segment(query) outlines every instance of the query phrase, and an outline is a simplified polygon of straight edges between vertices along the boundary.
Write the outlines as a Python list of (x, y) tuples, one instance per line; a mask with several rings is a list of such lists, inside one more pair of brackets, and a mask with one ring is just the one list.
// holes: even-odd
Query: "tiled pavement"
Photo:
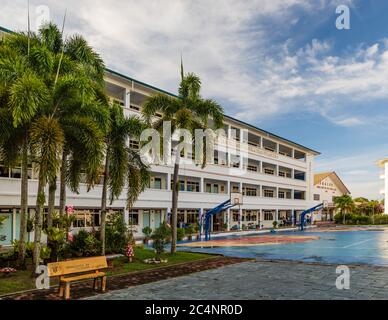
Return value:
[(176, 278), (169, 279), (116, 291), (111, 291), (105, 294), (92, 297), (89, 299), (183, 299), (199, 299), (203, 300), (212, 299), (218, 300), (227, 299), (348, 299), (388, 299), (388, 268), (371, 266), (350, 266), (350, 290), (337, 290), (335, 283), (338, 276), (335, 265), (310, 264), (306, 263), (282, 261), (251, 261), (242, 263), (233, 264)]

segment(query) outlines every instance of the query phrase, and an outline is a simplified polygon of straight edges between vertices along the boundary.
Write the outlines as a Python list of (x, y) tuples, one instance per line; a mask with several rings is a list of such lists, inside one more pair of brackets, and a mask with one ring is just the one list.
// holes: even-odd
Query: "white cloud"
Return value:
[(377, 165), (377, 160), (387, 157), (388, 145), (384, 145), (379, 148), (364, 148), (363, 152), (348, 154), (339, 154), (335, 156), (323, 155), (318, 158), (315, 167), (315, 172), (333, 171), (333, 167), (343, 181), (351, 192), (353, 197), (357, 197), (362, 196), (371, 199), (381, 199), (380, 191), (383, 187), (383, 181), (379, 179), (382, 170)]

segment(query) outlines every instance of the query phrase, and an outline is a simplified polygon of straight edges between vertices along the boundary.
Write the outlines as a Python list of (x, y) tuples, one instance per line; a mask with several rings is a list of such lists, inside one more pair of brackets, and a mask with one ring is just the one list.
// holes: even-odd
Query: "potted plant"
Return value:
[(189, 224), (189, 226), (188, 224), (185, 230), (185, 233), (188, 238), (189, 242), (190, 241), (192, 240), (192, 236), (195, 232), (195, 229), (193, 225)]
[(276, 229), (278, 224), (278, 222), (277, 221), (273, 221), (273, 228)]
[(144, 234), (144, 244), (146, 244), (147, 245), (150, 239), (152, 234), (152, 230), (151, 228), (147, 226), (142, 229), (142, 233)]

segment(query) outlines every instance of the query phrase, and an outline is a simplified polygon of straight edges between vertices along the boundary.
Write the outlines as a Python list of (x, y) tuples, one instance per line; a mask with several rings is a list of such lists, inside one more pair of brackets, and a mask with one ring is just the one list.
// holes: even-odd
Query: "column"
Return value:
[(242, 214), (243, 210), (241, 207), (239, 210), (239, 230), (242, 230)]
[(127, 116), (129, 115), (129, 112), (131, 100), (131, 92), (130, 90), (126, 88), (125, 90), (124, 105), (124, 115)]
[(263, 163), (264, 162), (260, 161), (260, 173), (263, 173)]
[(15, 240), (19, 240), (16, 237), (16, 230), (17, 226), (16, 219), (16, 208), (13, 208), (12, 221), (12, 239)]
[(230, 207), (229, 210), (228, 208), (226, 212), (227, 222), (226, 220), (227, 226), (227, 231), (230, 231), (231, 213)]
[(241, 181), (239, 184), (239, 192), (242, 193), (243, 193), (243, 184)]
[(205, 190), (204, 182), (204, 178), (202, 176), (200, 179), (200, 191), (202, 194)]
[(125, 208), (123, 208), (124, 216), (124, 220), (126, 225), (129, 225), (129, 210), (128, 210)]
[(167, 183), (166, 181), (167, 186), (167, 190), (170, 191), (171, 191), (171, 173), (167, 173)]
[(205, 209), (201, 208), (199, 210), (199, 230), (200, 228), (199, 232), (201, 236), (201, 239), (199, 240), (202, 240), (202, 236), (204, 233), (204, 228), (203, 223), (204, 221), (203, 216), (204, 210)]

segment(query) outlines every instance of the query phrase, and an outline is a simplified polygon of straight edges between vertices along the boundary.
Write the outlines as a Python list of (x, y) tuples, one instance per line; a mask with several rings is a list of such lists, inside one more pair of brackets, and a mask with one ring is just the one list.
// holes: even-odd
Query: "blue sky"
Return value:
[[(31, 0), (32, 26), (37, 27), (43, 12), (48, 12), (51, 19), (59, 23), (66, 7), (68, 12), (66, 33), (82, 33), (100, 53), (110, 68), (174, 93), (179, 79), (179, 61), (182, 52), (186, 70), (198, 73), (203, 81), (203, 95), (220, 101), (228, 114), (322, 152), (316, 160), (316, 171), (336, 170), (354, 195), (380, 199), (379, 190), (383, 187), (375, 161), (388, 155), (388, 59), (388, 25), (386, 18), (388, 2), (383, 0), (214, 0), (210, 1), (200, 0), (127, 1), (121, 0), (94, 1), (90, 0), (78, 1)], [(26, 0), (3, 0), (0, 15), (0, 25), (15, 30), (26, 29)], [(335, 28), (336, 7), (342, 3), (350, 7), (350, 30), (339, 30)]]

